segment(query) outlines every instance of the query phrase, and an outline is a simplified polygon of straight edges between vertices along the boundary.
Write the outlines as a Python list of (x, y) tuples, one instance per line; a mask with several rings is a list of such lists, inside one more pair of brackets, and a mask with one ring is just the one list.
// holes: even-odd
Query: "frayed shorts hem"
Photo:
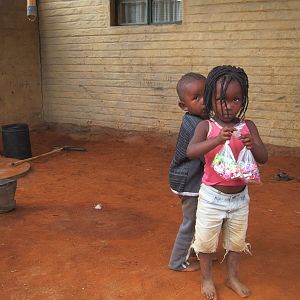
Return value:
[(229, 251), (240, 252), (247, 252), (246, 233), (248, 225), (249, 201), (250, 200), (247, 187), (240, 193), (236, 194), (225, 194), (210, 186), (202, 184), (199, 193), (197, 213), (196, 217), (195, 238), (192, 247), (196, 253), (213, 253), (217, 250), (220, 233), (222, 229), (224, 238), (223, 247), (227, 254)]

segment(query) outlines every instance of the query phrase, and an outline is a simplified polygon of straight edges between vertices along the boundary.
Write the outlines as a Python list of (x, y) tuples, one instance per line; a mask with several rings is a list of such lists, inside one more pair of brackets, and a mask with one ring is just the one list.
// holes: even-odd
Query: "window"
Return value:
[(115, 0), (112, 6), (112, 12), (115, 22), (113, 22), (113, 25), (128, 25), (151, 24), (163, 24), (180, 23), (182, 19), (182, 0)]

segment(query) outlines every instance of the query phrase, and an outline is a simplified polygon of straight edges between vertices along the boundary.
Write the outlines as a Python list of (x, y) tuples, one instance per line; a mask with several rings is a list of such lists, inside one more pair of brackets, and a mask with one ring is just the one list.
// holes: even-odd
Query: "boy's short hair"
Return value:
[(181, 77), (177, 84), (176, 89), (178, 96), (181, 102), (185, 102), (184, 101), (182, 93), (183, 87), (187, 84), (194, 81), (201, 80), (206, 80), (206, 77), (198, 73), (190, 72), (188, 73), (187, 73)]

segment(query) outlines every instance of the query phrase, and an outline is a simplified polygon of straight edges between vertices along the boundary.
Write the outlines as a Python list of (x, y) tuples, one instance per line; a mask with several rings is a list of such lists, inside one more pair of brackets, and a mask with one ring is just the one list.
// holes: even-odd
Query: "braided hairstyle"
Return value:
[(222, 66), (218, 66), (212, 69), (209, 73), (207, 77), (204, 93), (204, 97), (205, 109), (208, 115), (212, 117), (213, 111), (213, 100), (217, 82), (219, 81), (221, 85), (221, 96), (220, 94), (221, 107), (225, 106), (227, 110), (226, 99), (226, 92), (229, 84), (233, 81), (237, 81), (240, 85), (242, 92), (242, 102), (241, 109), (237, 117), (241, 120), (244, 116), (248, 106), (248, 79), (247, 75), (243, 69), (241, 68), (229, 65), (224, 65)]
[(206, 80), (206, 77), (198, 73), (190, 72), (188, 73), (187, 73), (181, 77), (177, 84), (176, 89), (179, 98), (182, 102), (184, 101), (183, 96), (183, 89), (185, 85), (191, 82), (201, 80)]

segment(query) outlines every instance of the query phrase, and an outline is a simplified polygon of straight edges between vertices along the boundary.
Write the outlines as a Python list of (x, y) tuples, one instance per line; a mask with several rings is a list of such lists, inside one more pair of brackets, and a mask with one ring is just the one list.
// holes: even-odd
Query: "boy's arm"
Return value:
[(268, 153), (266, 148), (260, 137), (259, 133), (256, 126), (252, 121), (248, 120), (246, 120), (247, 127), (248, 127), (250, 132), (250, 136), (248, 135), (243, 135), (242, 134), (241, 139), (247, 148), (250, 149), (257, 163), (263, 164), (267, 162), (268, 158)]
[[(188, 158), (189, 159), (186, 154), (187, 148), (194, 134), (195, 129), (199, 123), (199, 118), (193, 117), (189, 115), (185, 115), (187, 116), (184, 116), (182, 124), (178, 135), (175, 154), (174, 157), (177, 163), (185, 162)], [(199, 158), (204, 164), (204, 158), (205, 157), (201, 156), (196, 158), (198, 159)]]

